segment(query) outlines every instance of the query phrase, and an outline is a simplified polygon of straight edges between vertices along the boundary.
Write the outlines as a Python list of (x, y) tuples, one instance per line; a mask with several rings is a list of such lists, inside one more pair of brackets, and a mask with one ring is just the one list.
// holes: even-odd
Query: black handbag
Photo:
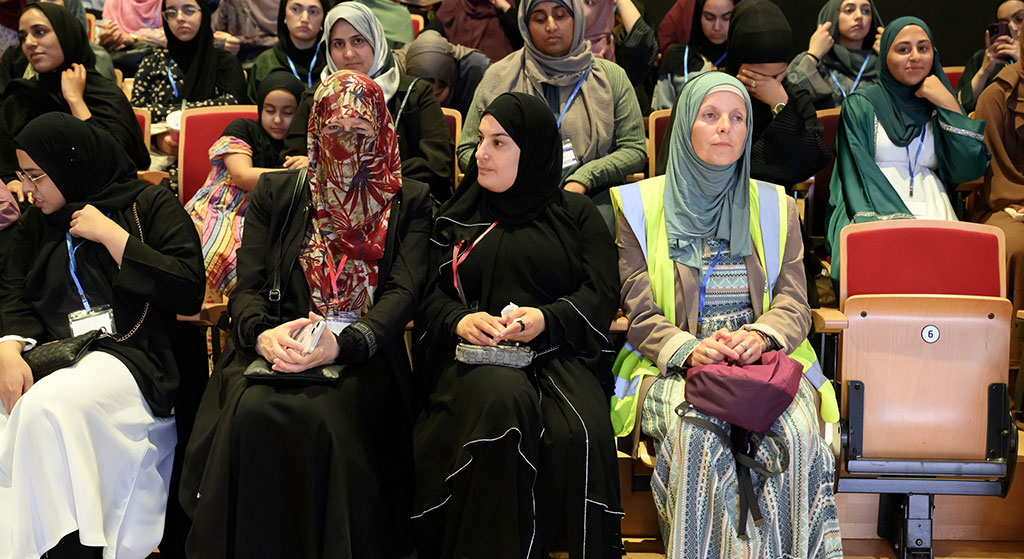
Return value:
[[(127, 341), (139, 328), (147, 316), (149, 305), (147, 301), (137, 323), (127, 334), (121, 337), (114, 337), (102, 330), (97, 329), (80, 335), (44, 343), (22, 354), (22, 357), (32, 370), (34, 383), (57, 370), (69, 367), (75, 364), (87, 353), (97, 340), (103, 337), (109, 337), (118, 342)], [(137, 203), (132, 206), (134, 218), (138, 229), (140, 241), (144, 243), (144, 238), (140, 220), (138, 216)]]
[(332, 383), (340, 379), (344, 365), (336, 364), (314, 367), (298, 373), (291, 373), (274, 371), (268, 361), (261, 357), (257, 357), (249, 365), (243, 373), (244, 377), (252, 381), (273, 384), (288, 385), (321, 384)]
[(59, 369), (66, 368), (78, 362), (101, 335), (101, 330), (97, 329), (81, 335), (42, 344), (23, 354), (22, 357), (32, 370), (33, 382), (37, 382), (44, 377)]

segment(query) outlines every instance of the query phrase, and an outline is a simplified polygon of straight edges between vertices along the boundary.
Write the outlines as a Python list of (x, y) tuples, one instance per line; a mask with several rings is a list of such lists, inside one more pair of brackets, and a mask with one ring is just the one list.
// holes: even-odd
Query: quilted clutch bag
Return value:
[(101, 335), (101, 330), (97, 329), (81, 335), (42, 344), (21, 355), (32, 371), (34, 383), (35, 382), (57, 370), (71, 366), (79, 361)]

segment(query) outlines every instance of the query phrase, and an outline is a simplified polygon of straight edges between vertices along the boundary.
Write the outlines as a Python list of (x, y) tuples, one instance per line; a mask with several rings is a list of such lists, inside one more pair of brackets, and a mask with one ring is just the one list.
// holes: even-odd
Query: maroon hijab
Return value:
[[(495, 62), (502, 59), (515, 49), (499, 23), (500, 11), (488, 0), (443, 0), (437, 14), (443, 25), (445, 34), (449, 43), (465, 46), (479, 50)], [(517, 10), (514, 2), (511, 10)]]

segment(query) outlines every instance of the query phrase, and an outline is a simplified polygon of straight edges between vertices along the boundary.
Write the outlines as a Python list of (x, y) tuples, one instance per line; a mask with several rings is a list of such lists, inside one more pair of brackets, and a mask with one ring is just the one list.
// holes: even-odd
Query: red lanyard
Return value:
[(460, 257), (459, 252), (466, 240), (460, 241), (453, 249), (452, 265), (453, 275), (453, 283), (463, 303), (468, 304), (465, 298), (464, 293), (459, 283), (458, 274), (458, 266), (464, 262), (470, 253), (475, 247), (498, 223), (494, 221), (481, 235), (474, 240), (464, 253), (462, 253)]
[(332, 290), (334, 303), (337, 304), (339, 297), (337, 281), (347, 261), (348, 256), (344, 254), (336, 269), (334, 266), (329, 248), (327, 251), (327, 255), (329, 270), (329, 278)]

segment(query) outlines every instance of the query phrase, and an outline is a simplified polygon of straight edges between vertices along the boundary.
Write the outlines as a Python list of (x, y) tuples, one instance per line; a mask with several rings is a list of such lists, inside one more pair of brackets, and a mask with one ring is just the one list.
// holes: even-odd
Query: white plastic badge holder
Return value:
[(577, 164), (577, 160), (573, 149), (573, 145), (570, 139), (564, 139), (562, 145), (562, 168), (565, 169), (573, 166)]
[(347, 327), (359, 318), (358, 313), (351, 311), (335, 311), (328, 314), (326, 318), (327, 325), (328, 327), (334, 335), (338, 335)]
[(78, 336), (96, 330), (101, 330), (110, 335), (114, 335), (116, 331), (113, 312), (111, 308), (106, 305), (92, 307), (88, 310), (82, 310), (73, 312), (68, 315), (72, 336)]

